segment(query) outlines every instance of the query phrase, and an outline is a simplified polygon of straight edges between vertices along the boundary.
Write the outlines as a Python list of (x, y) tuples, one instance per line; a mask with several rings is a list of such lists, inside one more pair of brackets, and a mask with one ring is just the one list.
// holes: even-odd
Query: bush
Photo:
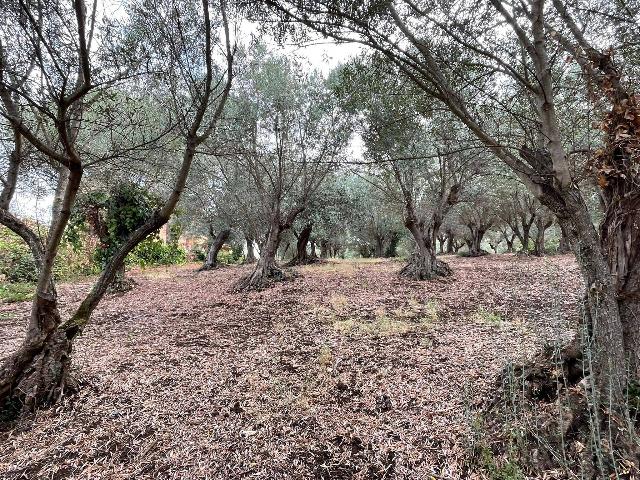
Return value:
[(5, 227), (0, 227), (0, 275), (4, 276), (6, 280), (12, 283), (32, 283), (36, 281), (38, 274), (35, 262), (29, 249), (22, 239)]
[(156, 233), (143, 241), (131, 252), (127, 258), (127, 263), (131, 265), (137, 265), (144, 268), (150, 266), (165, 265), (182, 264), (186, 262), (187, 255), (185, 250), (181, 247), (174, 243), (166, 244), (162, 242)]

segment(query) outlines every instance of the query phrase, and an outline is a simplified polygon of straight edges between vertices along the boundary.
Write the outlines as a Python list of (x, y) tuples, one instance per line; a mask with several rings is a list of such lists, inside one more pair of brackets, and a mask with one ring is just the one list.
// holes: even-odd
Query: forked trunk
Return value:
[(224, 244), (228, 239), (230, 235), (231, 231), (230, 229), (224, 229), (217, 235), (215, 237), (212, 242), (208, 251), (207, 256), (203, 265), (199, 270), (201, 271), (210, 270), (214, 269), (218, 267), (217, 257), (220, 250)]
[(285, 276), (284, 272), (279, 268), (276, 262), (276, 257), (281, 238), (282, 230), (278, 220), (274, 219), (271, 223), (267, 237), (262, 249), (260, 257), (253, 272), (249, 275), (242, 278), (238, 281), (234, 287), (235, 291), (258, 290), (262, 289), (277, 281), (283, 280)]
[(449, 254), (454, 254), (455, 252), (454, 250), (455, 238), (452, 231), (448, 231), (446, 236), (447, 238), (447, 242), (446, 253)]
[(484, 237), (486, 231), (482, 228), (478, 227), (475, 225), (468, 225), (470, 232), (470, 236), (468, 239), (467, 243), (469, 250), (469, 256), (475, 257), (484, 255), (487, 253), (481, 248), (481, 244)]
[(286, 265), (287, 266), (303, 265), (317, 261), (317, 257), (314, 255), (309, 255), (307, 252), (307, 247), (312, 231), (312, 224), (306, 224), (298, 236), (296, 244), (296, 252), (294, 256)]

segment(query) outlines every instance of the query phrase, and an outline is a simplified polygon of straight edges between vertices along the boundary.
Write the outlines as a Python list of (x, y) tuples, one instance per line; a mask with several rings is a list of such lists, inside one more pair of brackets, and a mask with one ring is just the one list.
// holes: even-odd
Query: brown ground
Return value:
[[(492, 393), (498, 372), (510, 361), (523, 360), (545, 344), (571, 335), (566, 326), (575, 320), (580, 284), (573, 260), (568, 257), (524, 258), (498, 255), (472, 259), (447, 258), (456, 274), (450, 279), (421, 283), (402, 280), (396, 274), (401, 264), (345, 261), (302, 267), (298, 278), (265, 291), (245, 294), (229, 293), (229, 287), (247, 269), (235, 267), (197, 274), (192, 267), (153, 271), (137, 275), (138, 286), (131, 292), (105, 299), (84, 335), (77, 342), (74, 373), (84, 384), (80, 393), (0, 434), (0, 478), (183, 479), (381, 479), (474, 478), (462, 469), (469, 458), (472, 408)], [(0, 305), (0, 357), (10, 352), (21, 339), (29, 304)], [(61, 287), (63, 302), (78, 302), (86, 283)]]

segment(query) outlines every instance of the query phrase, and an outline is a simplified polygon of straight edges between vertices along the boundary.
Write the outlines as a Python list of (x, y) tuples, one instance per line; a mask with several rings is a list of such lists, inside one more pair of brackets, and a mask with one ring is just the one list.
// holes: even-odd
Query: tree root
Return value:
[(276, 283), (293, 279), (297, 275), (293, 272), (286, 272), (277, 266), (274, 266), (265, 267), (259, 266), (250, 274), (241, 278), (238, 282), (236, 282), (232, 289), (233, 292), (254, 291), (262, 290), (270, 287)]
[[(495, 398), (478, 406), (475, 425), (478, 430), (474, 447), (475, 457), (468, 468), (487, 463), (488, 456), (494, 468), (509, 466), (517, 469), (526, 476), (557, 478), (570, 478), (580, 471), (582, 478), (607, 478), (616, 471), (633, 475), (640, 472), (640, 450), (632, 440), (629, 429), (636, 430), (625, 419), (630, 417), (612, 411), (605, 405), (595, 408), (590, 393), (589, 383), (591, 379), (583, 361), (583, 353), (577, 340), (561, 349), (548, 348), (525, 364), (505, 368), (497, 381)], [(561, 471), (568, 472), (560, 476)]]
[(452, 271), (448, 264), (441, 260), (437, 259), (430, 265), (420, 261), (419, 259), (412, 255), (408, 264), (403, 267), (399, 272), (400, 276), (413, 280), (430, 280), (439, 277), (446, 277), (452, 275)]

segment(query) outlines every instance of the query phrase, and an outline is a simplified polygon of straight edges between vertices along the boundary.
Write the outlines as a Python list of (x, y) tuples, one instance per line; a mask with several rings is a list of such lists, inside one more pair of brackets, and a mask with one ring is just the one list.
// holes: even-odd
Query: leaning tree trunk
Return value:
[(220, 250), (224, 244), (228, 239), (230, 235), (231, 231), (230, 229), (223, 229), (213, 240), (208, 251), (204, 264), (200, 267), (199, 271), (203, 271), (215, 269), (219, 266), (217, 261), (217, 257)]
[(294, 256), (285, 266), (290, 267), (288, 266), (302, 265), (315, 262), (317, 259), (314, 254), (313, 257), (307, 253), (307, 247), (312, 231), (312, 224), (308, 223), (302, 230), (298, 236), (296, 244), (296, 252)]
[(432, 242), (433, 235), (430, 233), (425, 234), (416, 224), (408, 220), (405, 223), (412, 234), (416, 244), (414, 251), (409, 258), (408, 264), (400, 270), (400, 275), (415, 280), (428, 280), (440, 276), (449, 276), (452, 272), (448, 265), (444, 262), (436, 258), (435, 246)]

